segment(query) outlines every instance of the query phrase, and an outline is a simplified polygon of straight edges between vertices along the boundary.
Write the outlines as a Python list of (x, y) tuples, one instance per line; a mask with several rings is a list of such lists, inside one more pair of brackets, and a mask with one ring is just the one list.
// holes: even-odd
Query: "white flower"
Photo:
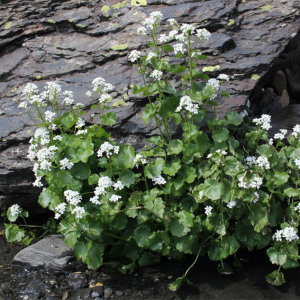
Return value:
[(160, 80), (163, 74), (162, 72), (158, 70), (154, 70), (150, 75), (150, 77), (151, 77), (156, 80)]
[(299, 238), (294, 228), (292, 227), (285, 227), (285, 228), (281, 230), (277, 230), (273, 236), (273, 240), (280, 241), (282, 241), (282, 239), (285, 239), (290, 242), (291, 241)]
[(172, 39), (175, 39), (178, 33), (178, 31), (177, 30), (173, 30), (169, 32), (169, 35), (168, 38), (170, 42)]
[(91, 91), (87, 91), (86, 94), (86, 96), (90, 97), (91, 99), (93, 95)]
[(104, 83), (102, 89), (103, 92), (111, 92), (114, 88), (114, 86), (112, 84), (108, 83)]
[(43, 185), (41, 181), (42, 177), (37, 177), (35, 181), (34, 181), (32, 185), (36, 187), (43, 187)]
[(253, 203), (255, 203), (259, 200), (259, 196), (258, 192), (255, 191), (253, 194), (254, 194), (255, 198), (253, 201)]
[(12, 205), (9, 209), (10, 211), (10, 215), (12, 216), (16, 216), (19, 215), (22, 211), (21, 207), (17, 204)]
[(217, 78), (217, 79), (225, 81), (229, 81), (229, 76), (225, 74), (220, 74)]
[(270, 125), (271, 121), (271, 116), (266, 114), (264, 114), (260, 117), (262, 118), (257, 118), (253, 119), (253, 121), (256, 125), (260, 125), (262, 129), (267, 130), (269, 130), (272, 126)]
[(93, 196), (92, 199), (91, 197), (89, 201), (96, 205), (100, 205), (101, 203), (98, 199), (98, 195)]
[(213, 210), (212, 206), (206, 206), (205, 209), (205, 214), (208, 216), (212, 214), (212, 208)]
[(273, 140), (274, 142), (273, 138), (270, 138), (268, 141), (269, 146), (270, 145), (273, 145)]
[(121, 190), (125, 187), (123, 183), (121, 183), (123, 182), (118, 180), (113, 186), (114, 188), (114, 190)]
[(297, 138), (300, 134), (300, 125), (298, 124), (293, 127), (293, 131), (292, 135)]
[(147, 163), (146, 159), (144, 158), (143, 157), (141, 154), (137, 154), (134, 160), (134, 166), (137, 167), (138, 167), (139, 162), (140, 163), (144, 165)]
[(199, 191), (199, 195), (198, 193), (199, 199), (202, 199), (204, 195), (204, 191), (203, 190)]
[(267, 157), (265, 156), (259, 156), (256, 160), (256, 165), (262, 168), (269, 169), (270, 169), (270, 164)]
[(109, 200), (111, 202), (116, 202), (123, 197), (120, 196), (118, 195), (112, 195)]
[(99, 98), (99, 103), (103, 103), (104, 102), (111, 97), (110, 96), (110, 95), (106, 93), (105, 93), (101, 94), (101, 96)]
[(66, 170), (67, 169), (71, 169), (73, 167), (74, 163), (69, 161), (69, 159), (67, 158), (62, 159), (64, 160), (60, 160), (60, 162), (59, 162), (61, 166), (60, 169)]
[(62, 104), (69, 105), (73, 104), (74, 101), (73, 96), (73, 92), (71, 91), (65, 91), (64, 93), (63, 91), (63, 96), (64, 98), (62, 102), (64, 103)]
[(141, 56), (141, 52), (136, 50), (133, 50), (129, 55), (129, 57), (128, 57), (131, 62), (136, 62)]
[(147, 29), (146, 28), (142, 26), (143, 27), (139, 27), (137, 30), (137, 33), (142, 35), (146, 35), (147, 33)]
[(186, 50), (184, 46), (185, 45), (181, 43), (177, 43), (179, 44), (176, 44), (173, 46), (175, 55), (176, 54), (179, 53), (184, 54)]
[(153, 52), (149, 52), (151, 53), (148, 53), (146, 60), (147, 62), (152, 61), (150, 60), (154, 57), (157, 57), (157, 54)]
[(61, 203), (59, 204), (55, 207), (55, 209), (56, 213), (54, 218), (56, 219), (60, 218), (61, 215), (64, 214), (64, 213), (66, 209), (67, 204), (65, 203)]
[(23, 97), (24, 96), (28, 96), (26, 97), (38, 94), (39, 91), (37, 86), (36, 85), (32, 83), (28, 83), (24, 88), (22, 92)]
[(85, 209), (82, 207), (77, 206), (72, 210), (71, 214), (75, 214), (75, 216), (77, 219), (81, 219), (83, 216), (85, 212)]
[(248, 156), (250, 157), (246, 157), (246, 164), (247, 166), (251, 166), (256, 164), (256, 158), (253, 156)]
[(43, 114), (45, 114), (45, 120), (48, 122), (52, 122), (55, 117), (56, 113), (55, 112), (47, 111)]
[(197, 29), (196, 32), (197, 32), (196, 34), (199, 39), (204, 40), (208, 40), (211, 36), (211, 34), (208, 30), (204, 29)]
[(53, 140), (58, 140), (60, 141), (64, 138), (62, 136), (58, 135), (54, 137), (53, 136)]
[(168, 36), (165, 34), (161, 34), (159, 38), (158, 39), (159, 44), (163, 44), (169, 42), (170, 40), (169, 36)]
[(300, 201), (297, 206), (294, 207), (294, 210), (299, 213), (300, 213)]
[(212, 153), (209, 153), (207, 156), (208, 159), (212, 157)]
[(80, 109), (84, 107), (84, 104), (80, 103), (76, 103), (74, 107), (76, 109)]
[(166, 21), (168, 22), (170, 26), (178, 26), (178, 24), (176, 20), (173, 18), (171, 18)]
[(81, 127), (85, 126), (85, 121), (81, 118), (79, 118), (75, 125), (76, 128), (83, 128)]
[(212, 87), (215, 91), (218, 91), (220, 88), (220, 84), (219, 80), (212, 78), (213, 79), (209, 79), (207, 83), (207, 87), (208, 86)]
[(76, 134), (77, 135), (86, 135), (88, 131), (86, 130), (88, 129), (83, 129), (85, 130), (78, 130)]
[(26, 101), (21, 102), (18, 106), (18, 108), (25, 109), (27, 109), (28, 105), (28, 102)]
[(155, 185), (157, 184), (161, 185), (166, 184), (166, 180), (160, 175), (157, 177), (152, 178), (152, 180)]
[(156, 23), (157, 21), (158, 23), (161, 22), (162, 18), (163, 18), (163, 14), (159, 11), (155, 11), (151, 13), (150, 14), (150, 18), (154, 19)]
[(112, 186), (115, 183), (107, 176), (101, 176), (98, 181), (98, 185), (95, 190), (95, 192), (94, 192), (96, 196), (103, 195), (105, 195), (107, 193), (106, 189)]
[(194, 25), (184, 23), (184, 24), (181, 25), (180, 29), (183, 33), (185, 35), (192, 34), (194, 33), (196, 28), (195, 27)]
[(176, 40), (182, 43), (183, 43), (187, 41), (187, 37), (182, 33), (181, 34), (177, 34), (175, 37)]
[(282, 129), (280, 129), (280, 133), (276, 133), (274, 136), (274, 140), (275, 139), (283, 140), (285, 135), (286, 135), (287, 131), (288, 130)]
[(199, 109), (199, 107), (198, 103), (193, 103), (192, 99), (188, 96), (185, 96), (181, 97), (179, 106), (176, 108), (175, 112), (178, 112), (184, 109), (188, 111), (193, 114), (197, 114)]
[(109, 158), (112, 156), (113, 152), (116, 154), (118, 154), (119, 150), (119, 146), (114, 146), (108, 142), (104, 142), (100, 147), (100, 148), (97, 153), (98, 158), (99, 157), (102, 157), (104, 152), (106, 152), (106, 157)]
[(297, 169), (300, 169), (300, 159), (295, 159), (294, 161), (295, 165), (299, 168)]
[(41, 145), (45, 145), (49, 143), (50, 141), (50, 135), (49, 131), (45, 128), (39, 128), (35, 131), (34, 138), (38, 140), (39, 140)]
[(82, 196), (78, 193), (80, 192), (70, 190), (66, 190), (64, 193), (64, 195), (68, 203), (70, 203), (72, 205), (76, 206), (81, 202), (82, 198)]
[(102, 77), (98, 77), (96, 78), (92, 81), (93, 87), (93, 91), (95, 92), (99, 92), (99, 90), (101, 90), (103, 85), (105, 84), (105, 79), (102, 78)]
[(234, 200), (230, 201), (228, 204), (227, 202), (227, 207), (231, 209), (236, 206), (237, 202), (236, 200)]

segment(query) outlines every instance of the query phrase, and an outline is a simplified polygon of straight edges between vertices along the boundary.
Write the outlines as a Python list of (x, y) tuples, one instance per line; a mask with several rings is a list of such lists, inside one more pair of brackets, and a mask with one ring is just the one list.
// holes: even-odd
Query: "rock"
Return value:
[(32, 279), (25, 289), (26, 290), (22, 291), (23, 297), (23, 299), (34, 300), (39, 299), (46, 293), (47, 287), (42, 280), (38, 279)]
[(69, 277), (69, 281), (68, 279), (69, 284), (74, 290), (78, 290), (78, 289), (87, 287), (88, 285), (88, 283), (86, 275), (83, 273), (72, 273)]
[(112, 295), (113, 291), (111, 288), (105, 288), (104, 291), (104, 299), (107, 299)]
[(27, 247), (19, 252), (14, 258), (12, 264), (15, 266), (19, 266), (28, 269), (37, 269), (41, 268), (45, 269), (49, 271), (65, 271), (71, 268), (72, 266), (69, 262), (75, 258), (73, 249), (66, 245), (62, 240), (60, 235), (51, 235), (46, 237), (40, 241), (32, 245)]
[(294, 66), (285, 69), (285, 70), (287, 77), (288, 89), (290, 94), (293, 99), (298, 99), (296, 98), (300, 97), (300, 66), (295, 64)]
[(272, 81), (272, 85), (276, 93), (280, 95), (281, 93), (282, 95), (283, 90), (287, 89), (286, 76), (284, 72), (280, 70), (275, 73)]
[(263, 95), (261, 102), (260, 101), (259, 105), (261, 108), (269, 106), (272, 101), (274, 96), (274, 92), (273, 88), (266, 88), (266, 89)]
[[(145, 50), (146, 42), (144, 38), (136, 35), (136, 30), (141, 24), (144, 17), (154, 10), (161, 10), (164, 15), (163, 25), (165, 30), (166, 18), (176, 18), (179, 23), (195, 23), (198, 28), (206, 28), (212, 32), (211, 40), (203, 44), (205, 53), (209, 54), (208, 61), (201, 61), (201, 68), (205, 67), (218, 66), (209, 74), (213, 77), (222, 72), (230, 75), (231, 79), (227, 86), (231, 94), (231, 99), (221, 100), (218, 115), (222, 116), (230, 109), (238, 109), (246, 103), (257, 82), (251, 78), (254, 73), (262, 78), (270, 70), (291, 70), (287, 76), (287, 89), (292, 101), (298, 94), (297, 76), (292, 74), (300, 72), (294, 67), (295, 57), (287, 66), (282, 60), (278, 61), (279, 57), (287, 56), (299, 46), (299, 14), (300, 2), (291, 0), (283, 3), (279, 0), (273, 0), (271, 10), (263, 11), (259, 1), (241, 1), (215, 0), (211, 1), (173, 0), (148, 1), (148, 6), (133, 6), (129, 0), (122, 8), (115, 8), (109, 3), (110, 10), (106, 13), (101, 9), (107, 2), (98, 0), (26, 1), (10, 0), (0, 7), (0, 16), (3, 24), (0, 28), (0, 60), (1, 64), (0, 77), (0, 207), (6, 208), (19, 198), (36, 213), (37, 194), (41, 191), (31, 186), (34, 179), (30, 164), (26, 157), (26, 149), (28, 142), (34, 131), (30, 120), (17, 108), (19, 101), (13, 101), (27, 82), (34, 81), (40, 88), (46, 81), (58, 79), (64, 89), (73, 90), (77, 101), (90, 107), (94, 101), (85, 96), (86, 91), (91, 90), (91, 83), (94, 78), (101, 76), (118, 88), (117, 97), (126, 96), (126, 107), (114, 109), (118, 116), (118, 121), (111, 134), (122, 142), (131, 142), (140, 150), (145, 143), (142, 138), (157, 133), (154, 122), (146, 125), (140, 119), (145, 101), (139, 96), (133, 94), (130, 85), (142, 83), (139, 75), (128, 61), (127, 56), (132, 49)], [(233, 27), (226, 24), (232, 17), (236, 23)], [(276, 93), (286, 89), (276, 83)], [(14, 156), (14, 150), (21, 148), (21, 153)], [(272, 81), (262, 87), (272, 87)]]
[(97, 287), (90, 288), (86, 288), (78, 290), (70, 299), (70, 300), (87, 299), (96, 299), (98, 298), (103, 299), (104, 291), (103, 287), (101, 287), (97, 286)]

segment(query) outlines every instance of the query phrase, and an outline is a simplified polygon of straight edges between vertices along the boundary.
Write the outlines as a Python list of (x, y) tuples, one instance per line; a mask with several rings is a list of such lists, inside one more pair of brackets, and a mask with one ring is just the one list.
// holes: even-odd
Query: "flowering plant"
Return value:
[[(210, 33), (191, 24), (178, 25), (174, 19), (168, 19), (169, 33), (160, 33), (160, 27), (163, 17), (160, 12), (152, 12), (137, 31), (145, 36), (149, 33), (151, 39), (148, 45), (154, 50), (147, 53), (135, 50), (130, 53), (129, 60), (137, 66), (143, 80), (143, 85), (133, 87), (133, 92), (148, 99), (143, 116), (145, 123), (155, 120), (160, 134), (147, 140), (153, 145), (136, 154), (133, 146), (114, 143), (102, 125), (113, 125), (117, 117), (109, 110), (110, 93), (115, 88), (101, 77), (93, 80), (93, 92), (87, 94), (92, 97), (97, 96), (100, 113), (100, 125), (87, 126), (82, 118), (84, 112), (80, 104), (74, 105), (72, 91), (63, 92), (56, 82), (49, 82), (44, 92), (40, 93), (34, 84), (28, 84), (22, 95), (27, 99), (19, 105), (29, 113), (38, 128), (31, 141), (28, 157), (34, 162), (35, 186), (43, 186), (43, 181), (47, 183), (39, 197), (40, 205), (53, 211), (58, 227), (68, 245), (74, 247), (76, 256), (93, 269), (106, 265), (117, 268), (121, 273), (131, 273), (136, 267), (157, 263), (162, 255), (177, 260), (188, 254), (195, 255), (195, 261), (185, 274), (169, 286), (174, 291), (187, 279), (187, 274), (200, 255), (207, 255), (212, 261), (220, 261), (219, 272), (230, 273), (232, 268), (224, 260), (242, 248), (250, 250), (266, 248), (271, 262), (278, 265), (278, 269), (266, 277), (269, 282), (278, 285), (284, 283), (284, 276), (280, 270), (298, 266), (298, 243), (297, 228), (300, 222), (299, 181), (300, 126), (296, 126), (284, 144), (286, 132), (282, 130), (270, 140), (267, 132), (270, 127), (270, 116), (265, 115), (250, 122), (237, 112), (230, 111), (222, 118), (216, 118), (217, 97), (229, 95), (221, 89), (222, 82), (230, 80), (226, 74), (220, 74), (216, 80), (198, 70), (198, 61), (207, 58), (199, 52), (199, 45), (210, 37)], [(209, 132), (204, 133), (199, 126), (202, 122), (207, 125)], [(7, 216), (21, 213), (10, 208)], [(182, 85), (174, 84), (174, 78), (179, 77)], [(174, 136), (174, 126), (178, 129)]]

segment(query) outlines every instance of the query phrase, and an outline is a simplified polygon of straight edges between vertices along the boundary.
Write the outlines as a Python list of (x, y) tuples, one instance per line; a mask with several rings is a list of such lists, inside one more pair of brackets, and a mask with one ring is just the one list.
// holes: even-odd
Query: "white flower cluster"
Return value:
[(227, 202), (227, 207), (231, 209), (236, 206), (237, 202), (236, 200), (234, 200), (230, 201), (228, 204)]
[(196, 29), (196, 34), (199, 39), (203, 41), (206, 40), (207, 40), (211, 37), (211, 33), (208, 30), (204, 29), (198, 29), (197, 31)]
[(166, 184), (166, 180), (160, 175), (160, 176), (152, 178), (153, 183), (156, 185), (156, 184), (161, 185), (162, 185)]
[(267, 157), (265, 156), (259, 156), (256, 160), (255, 164), (260, 167), (266, 169), (270, 169), (270, 164)]
[(51, 82), (47, 82), (46, 85), (47, 85), (44, 92), (41, 95), (42, 98), (49, 101), (49, 102), (53, 102), (56, 101), (62, 89), (60, 85), (53, 81)]
[(292, 227), (285, 227), (285, 228), (281, 230), (277, 230), (274, 234), (273, 236), (273, 240), (278, 241), (282, 241), (284, 239), (290, 242), (291, 241), (296, 240), (294, 239), (299, 239), (299, 237), (296, 232), (294, 228)]
[(28, 83), (24, 88), (22, 91), (22, 95), (27, 97), (38, 94), (39, 92), (38, 88), (35, 84), (31, 83)]
[(286, 134), (287, 134), (287, 130), (285, 129), (280, 129), (280, 133), (276, 133), (274, 136), (274, 140), (275, 139), (283, 140)]
[(136, 62), (141, 56), (141, 52), (136, 50), (133, 50), (129, 55), (128, 59), (132, 62)]
[(85, 122), (82, 118), (78, 118), (78, 119), (75, 125), (76, 128), (83, 128), (81, 127), (85, 126)]
[(205, 209), (205, 214), (208, 216), (212, 214), (212, 208), (213, 210), (212, 206), (206, 206)]
[(73, 104), (74, 100), (73, 96), (73, 92), (71, 91), (67, 91), (63, 92), (63, 104), (68, 105), (69, 105)]
[[(93, 86), (93, 91), (97, 93), (99, 97), (99, 103), (103, 103), (104, 102), (111, 97), (108, 93), (109, 92), (113, 91), (114, 87), (112, 84), (106, 82), (104, 78), (100, 77), (96, 77), (92, 82)], [(92, 94), (89, 90), (86, 94), (91, 97), (92, 95)]]
[(157, 70), (153, 70), (153, 71), (150, 75), (150, 77), (158, 81), (160, 80), (163, 74), (161, 71)]
[(269, 130), (272, 126), (270, 125), (271, 121), (271, 116), (266, 114), (264, 114), (260, 117), (262, 118), (257, 118), (253, 119), (253, 121), (256, 125), (260, 125), (261, 128), (265, 130)]
[(68, 203), (72, 205), (76, 206), (81, 202), (82, 198), (82, 196), (78, 193), (80, 192), (70, 190), (66, 190), (64, 193), (64, 195)]
[(216, 79), (212, 78), (210, 79), (209, 79), (206, 85), (211, 87), (217, 92), (219, 91), (220, 87), (220, 81)]
[(55, 210), (56, 212), (54, 218), (57, 219), (58, 219), (62, 216), (60, 215), (63, 215), (66, 209), (67, 204), (65, 203), (62, 203), (58, 204), (55, 208)]
[(12, 205), (10, 208), (9, 208), (11, 216), (15, 216), (19, 215), (22, 211), (19, 205), (17, 204)]
[(298, 138), (300, 135), (300, 125), (298, 124), (294, 126), (293, 129), (292, 135), (296, 138)]
[(152, 58), (157, 57), (157, 54), (153, 52), (149, 52), (147, 55), (146, 61), (148, 62), (151, 61)]
[(45, 128), (39, 128), (35, 131), (34, 138), (34, 139), (42, 145), (48, 145), (46, 144), (50, 143), (50, 135), (49, 131)]
[(76, 206), (71, 212), (71, 214), (75, 214), (75, 216), (77, 219), (81, 219), (83, 216), (85, 212), (85, 211), (84, 207)]
[(179, 106), (176, 108), (175, 112), (178, 112), (184, 109), (188, 111), (193, 114), (197, 114), (199, 109), (199, 104), (197, 103), (193, 103), (193, 100), (188, 96), (185, 96), (181, 97)]
[(56, 114), (55, 112), (47, 111), (43, 114), (45, 115), (45, 120), (48, 122), (52, 122), (56, 115)]
[[(125, 187), (122, 181), (118, 180), (116, 183), (113, 181), (107, 176), (103, 176), (99, 178), (97, 187), (95, 188), (94, 195), (90, 200), (93, 204), (100, 205), (101, 203), (99, 200), (99, 196), (105, 195), (108, 193), (107, 189), (109, 189), (111, 187), (113, 187), (115, 191), (117, 190), (121, 190)], [(122, 196), (116, 195), (112, 195), (109, 200), (112, 202), (117, 202), (121, 197)]]
[(243, 177), (240, 177), (239, 180), (238, 186), (245, 189), (249, 189), (250, 188), (255, 189), (259, 189), (263, 182), (263, 179), (261, 177), (255, 176), (252, 178), (247, 182), (245, 181)]
[(248, 166), (251, 166), (256, 164), (256, 157), (252, 156), (247, 156), (245, 160), (246, 160), (246, 168), (248, 168)]
[(134, 166), (137, 167), (138, 167), (138, 166), (140, 163), (144, 165), (148, 163), (147, 162), (145, 158), (142, 158), (144, 157), (140, 154), (136, 154), (136, 156), (134, 160)]
[(64, 158), (62, 161), (61, 159), (59, 163), (61, 167), (59, 168), (64, 170), (68, 169), (71, 169), (73, 167), (74, 163), (69, 161), (69, 159), (68, 158)]
[(46, 147), (42, 148), (36, 153), (36, 157), (39, 164), (39, 168), (45, 170), (50, 170), (51, 166), (51, 162), (52, 162), (58, 149), (56, 146), (53, 145), (47, 148)]
[(294, 161), (296, 166), (297, 166), (299, 170), (300, 168), (300, 159), (295, 159)]
[(182, 43), (178, 43), (173, 46), (174, 49), (174, 53), (177, 54), (179, 53), (184, 54), (186, 51), (185, 45)]
[(259, 192), (254, 191), (256, 192), (253, 193), (255, 197), (253, 201), (253, 203), (259, 202), (258, 201), (260, 197), (258, 193)]
[(100, 148), (97, 153), (98, 158), (103, 156), (103, 153), (106, 153), (106, 157), (109, 158), (114, 154), (112, 153), (118, 154), (119, 152), (119, 146), (114, 146), (108, 142), (104, 142), (100, 147)]
[(224, 81), (229, 81), (229, 76), (225, 74), (221, 74), (219, 75), (218, 75), (217, 79)]
[(153, 11), (155, 12), (150, 13), (150, 16), (144, 20), (143, 25), (147, 28), (151, 30), (153, 30), (155, 25), (159, 25), (163, 17), (162, 13), (158, 11)]
[(294, 207), (294, 210), (299, 213), (300, 213), (300, 201), (297, 206)]

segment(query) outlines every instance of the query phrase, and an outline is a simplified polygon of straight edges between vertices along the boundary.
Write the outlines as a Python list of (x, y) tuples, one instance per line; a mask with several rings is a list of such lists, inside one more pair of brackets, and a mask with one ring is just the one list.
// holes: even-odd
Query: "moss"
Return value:
[(118, 10), (123, 7), (127, 4), (127, 0), (120, 2), (114, 5), (112, 5), (113, 8)]
[(252, 80), (257, 80), (261, 77), (259, 75), (255, 74), (254, 73), (251, 77)]
[(39, 80), (43, 77), (40, 75), (36, 75), (36, 79)]
[[(112, 104), (113, 107), (116, 107), (125, 106), (126, 104), (124, 100), (119, 100)], [(126, 101), (125, 97), (124, 98)]]
[(80, 28), (85, 28), (87, 26), (83, 24), (77, 24), (76, 26)]
[(12, 22), (7, 22), (4, 27), (5, 30), (7, 30), (11, 28), (12, 24)]
[(121, 14), (119, 13), (114, 13), (113, 16), (117, 18), (119, 18), (117, 17)]
[(133, 13), (134, 16), (138, 15), (138, 12), (137, 11)]
[(146, 6), (147, 4), (147, 0), (131, 0), (131, 5), (136, 6)]
[(266, 11), (270, 10), (273, 6), (269, 4), (265, 4), (267, 5), (261, 6), (261, 9), (265, 11)]
[(50, 19), (48, 19), (47, 22), (53, 24), (57, 23), (53, 20), (51, 19)]
[(124, 50), (128, 48), (128, 44), (118, 44), (111, 46), (111, 49), (116, 51), (120, 51)]
[(229, 23), (228, 21), (227, 26), (231, 26), (235, 24), (235, 20), (233, 19), (229, 19)]
[(106, 5), (105, 5), (101, 8), (101, 12), (106, 13), (110, 10), (110, 6)]
[(11, 89), (10, 91), (11, 93), (15, 93), (17, 90), (16, 86), (15, 88)]
[(215, 65), (217, 66), (211, 66), (203, 67), (202, 71), (205, 72), (212, 72), (216, 70), (219, 70), (220, 69), (220, 65)]

